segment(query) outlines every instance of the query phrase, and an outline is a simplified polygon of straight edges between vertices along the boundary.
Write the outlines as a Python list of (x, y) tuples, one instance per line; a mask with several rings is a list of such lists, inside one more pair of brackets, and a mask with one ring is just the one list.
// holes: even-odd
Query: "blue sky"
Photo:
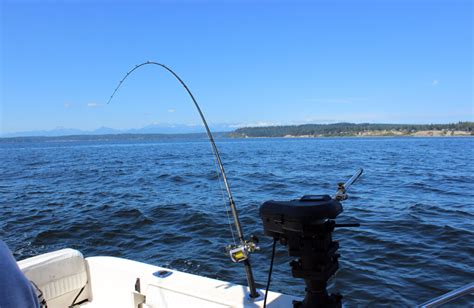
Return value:
[(474, 120), (473, 101), (473, 6), (472, 1), (269, 1), (53, 1), (21, 1), (1, 0), (0, 133), (51, 129), (63, 127), (91, 130), (103, 126), (121, 129), (140, 127), (155, 123), (197, 124), (199, 120), (188, 97), (171, 76), (157, 67), (145, 67), (129, 79), (110, 105), (105, 104), (118, 81), (130, 67), (147, 60), (154, 60), (170, 66), (186, 81), (195, 95), (210, 123), (224, 123), (243, 125), (349, 122), (394, 123), (443, 123)]

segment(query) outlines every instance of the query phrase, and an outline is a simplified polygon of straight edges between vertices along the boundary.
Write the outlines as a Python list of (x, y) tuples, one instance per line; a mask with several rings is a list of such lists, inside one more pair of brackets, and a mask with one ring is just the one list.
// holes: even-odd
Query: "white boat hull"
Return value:
[[(80, 252), (70, 249), (64, 249), (17, 262), (28, 278), (37, 284), (44, 294), (49, 308), (70, 306), (79, 292), (84, 287), (76, 302), (86, 301), (76, 307), (139, 307), (148, 308), (163, 307), (263, 307), (263, 298), (264, 290), (259, 290), (262, 296), (255, 300), (251, 300), (248, 295), (248, 288), (227, 282), (172, 270), (139, 262), (113, 257), (96, 257), (82, 258)], [(292, 301), (298, 298), (269, 291), (267, 299), (267, 307), (292, 307)], [(139, 280), (139, 292), (136, 291), (137, 279)], [(82, 259), (83, 265), (79, 264)]]

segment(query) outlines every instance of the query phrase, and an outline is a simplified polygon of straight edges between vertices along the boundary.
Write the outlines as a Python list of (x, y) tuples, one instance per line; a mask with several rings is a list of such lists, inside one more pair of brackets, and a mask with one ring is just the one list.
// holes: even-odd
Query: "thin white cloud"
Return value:
[(229, 127), (232, 128), (251, 127), (264, 127), (271, 126), (284, 125), (280, 122), (271, 122), (262, 121), (258, 122), (250, 123), (246, 123), (230, 124)]
[(324, 97), (322, 98), (310, 98), (305, 100), (308, 102), (318, 103), (325, 104), (350, 104), (361, 101), (363, 101), (367, 98), (361, 97)]
[(308, 99), (305, 101), (311, 102), (327, 104), (349, 104), (354, 102), (355, 98), (318, 98), (314, 99)]
[(64, 105), (65, 108), (67, 109), (72, 107), (72, 103), (68, 102), (65, 102)]
[(98, 107), (99, 105), (98, 104), (94, 102), (89, 102), (91, 103), (87, 103), (87, 107), (92, 108)]
[(173, 113), (177, 110), (173, 109), (168, 109), (168, 111), (167, 109), (168, 113)]
[(432, 86), (437, 86), (439, 84), (439, 80), (435, 79), (432, 81)]

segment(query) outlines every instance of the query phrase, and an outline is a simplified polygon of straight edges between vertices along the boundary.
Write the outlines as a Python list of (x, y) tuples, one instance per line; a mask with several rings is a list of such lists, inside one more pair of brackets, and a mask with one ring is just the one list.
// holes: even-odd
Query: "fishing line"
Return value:
[[(220, 167), (221, 173), (217, 172), (220, 186), (222, 191), (221, 174), (222, 176), (222, 180), (225, 184), (231, 208), (233, 203), (234, 203), (232, 195), (229, 188), (221, 160), (211, 132), (206, 121), (202, 112), (193, 95), (187, 86), (184, 82), (176, 73), (166, 66), (160, 63), (155, 62), (151, 61), (148, 61), (137, 65), (132, 69), (127, 72), (123, 78), (122, 78), (110, 97), (107, 103), (108, 104), (110, 103), (117, 92), (124, 82), (134, 71), (143, 66), (148, 65), (156, 65), (162, 67), (171, 73), (181, 84), (185, 89), (191, 98), (198, 112), (205, 127), (207, 135), (211, 145), (211, 149), (213, 152), (216, 165), (216, 172)], [(234, 232), (231, 226), (231, 232), (234, 243), (235, 243), (235, 239)], [(228, 207), (227, 202), (225, 202), (225, 206)], [(236, 225), (240, 225), (239, 224), (236, 220)], [(226, 212), (228, 216), (228, 211), (226, 208)], [(230, 216), (229, 218), (229, 224), (230, 222)], [(243, 242), (243, 236), (242, 239)]]
[[(249, 244), (245, 240), (243, 234), (236, 207), (225, 172), (219, 153), (212, 134), (205, 118), (196, 100), (186, 84), (184, 82), (175, 72), (163, 64), (151, 61), (147, 61), (137, 65), (126, 73), (124, 77), (122, 78), (110, 97), (107, 103), (108, 105), (123, 83), (134, 71), (143, 66), (148, 65), (154, 65), (162, 67), (174, 76), (186, 90), (193, 102), (199, 114), (206, 131), (215, 159), (217, 163), (228, 198), (230, 207), (234, 221), (235, 228), (240, 242), (241, 248), (245, 252)], [(258, 298), (258, 294), (256, 290), (255, 283), (252, 272), (250, 262), (247, 256), (242, 262), (244, 265), (250, 292), (250, 298)]]
[(236, 242), (234, 232), (230, 218), (229, 212), (230, 208), (225, 199), (224, 193), (224, 189), (222, 186), (222, 181), (218, 168), (218, 163), (215, 157), (214, 158), (213, 156), (215, 165), (214, 165), (216, 169), (216, 173), (218, 177), (218, 182), (220, 187), (221, 197), (223, 201), (228, 222), (232, 238), (234, 245), (236, 245)]

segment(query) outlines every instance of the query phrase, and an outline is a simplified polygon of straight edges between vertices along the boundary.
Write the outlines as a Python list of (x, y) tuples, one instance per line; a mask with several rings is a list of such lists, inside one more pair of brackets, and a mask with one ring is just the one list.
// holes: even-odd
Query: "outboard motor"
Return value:
[(264, 234), (273, 237), (275, 241), (279, 241), (282, 245), (287, 246), (289, 256), (296, 257), (290, 264), (293, 277), (305, 279), (306, 287), (306, 294), (304, 300), (294, 302), (294, 308), (325, 307), (341, 307), (342, 296), (338, 294), (327, 294), (327, 281), (335, 274), (339, 267), (338, 259), (340, 255), (337, 252), (340, 244), (332, 239), (332, 233), (336, 227), (358, 227), (359, 223), (351, 224), (336, 224), (335, 219), (343, 210), (341, 202), (347, 198), (346, 191), (360, 176), (364, 170), (360, 169), (345, 183), (339, 183), (337, 193), (332, 197), (328, 195), (307, 195), (297, 200), (285, 201), (267, 201), (260, 206), (260, 216), (263, 222)]

